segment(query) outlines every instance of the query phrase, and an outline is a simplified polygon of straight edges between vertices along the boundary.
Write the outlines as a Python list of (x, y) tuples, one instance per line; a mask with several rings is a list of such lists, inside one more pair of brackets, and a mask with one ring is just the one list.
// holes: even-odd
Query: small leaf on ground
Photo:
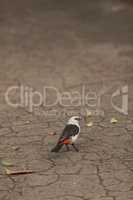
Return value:
[(20, 149), (21, 148), (17, 146), (13, 146), (12, 149), (16, 151)]
[(92, 112), (91, 111), (87, 111), (87, 117), (88, 117), (92, 116)]
[(113, 117), (114, 118), (111, 118), (110, 122), (113, 123), (117, 123), (119, 121), (117, 119)]
[(90, 122), (86, 124), (89, 128), (90, 127), (93, 126), (93, 122)]
[(3, 158), (0, 162), (2, 166), (12, 166), (14, 165), (10, 162), (6, 160), (3, 160)]

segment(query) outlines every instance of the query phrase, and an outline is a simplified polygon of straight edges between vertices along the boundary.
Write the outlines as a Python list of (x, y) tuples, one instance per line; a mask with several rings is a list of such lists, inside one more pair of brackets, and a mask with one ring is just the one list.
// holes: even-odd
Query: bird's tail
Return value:
[(50, 151), (53, 152), (59, 152), (62, 147), (64, 144), (62, 143), (57, 143), (57, 145)]

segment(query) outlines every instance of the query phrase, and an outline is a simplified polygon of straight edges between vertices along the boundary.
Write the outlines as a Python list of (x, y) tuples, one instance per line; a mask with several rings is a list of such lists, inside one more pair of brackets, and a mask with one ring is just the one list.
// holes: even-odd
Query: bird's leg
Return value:
[(68, 144), (65, 145), (67, 150), (68, 152), (70, 150)]
[(74, 145), (76, 144), (72, 144), (72, 145), (75, 150), (75, 151), (79, 152), (79, 149)]

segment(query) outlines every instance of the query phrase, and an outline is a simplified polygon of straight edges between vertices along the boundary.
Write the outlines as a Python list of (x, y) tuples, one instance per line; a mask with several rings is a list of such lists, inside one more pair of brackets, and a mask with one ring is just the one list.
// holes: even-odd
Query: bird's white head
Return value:
[(68, 120), (68, 124), (72, 124), (79, 125), (79, 121), (81, 120), (81, 117), (78, 116), (74, 116), (72, 117)]

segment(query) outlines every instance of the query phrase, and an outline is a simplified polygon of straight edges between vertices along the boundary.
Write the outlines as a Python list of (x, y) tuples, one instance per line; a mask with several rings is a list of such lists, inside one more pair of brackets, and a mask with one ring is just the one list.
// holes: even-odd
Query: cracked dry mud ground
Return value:
[[(132, 21), (133, 17), (133, 9), (132, 1), (90, 0), (74, 0), (68, 1), (62, 0), (28, 0), (21, 1), (15, 0), (12, 2), (8, 0), (2, 0), (0, 8), (0, 157), (11, 161), (15, 165), (9, 169), (15, 170), (30, 169), (38, 172), (34, 174), (15, 176), (6, 176), (3, 167), (0, 165), (0, 200), (112, 200), (133, 200), (133, 91), (133, 25)], [(68, 113), (79, 113), (81, 109), (86, 109), (86, 107), (71, 107), (63, 108), (57, 104), (54, 109), (61, 113), (67, 113), (62, 115), (44, 116), (45, 108), (42, 106), (30, 113), (27, 108), (12, 108), (5, 103), (4, 94), (9, 86), (20, 85), (31, 86), (36, 90), (42, 92), (43, 86), (53, 86), (58, 88), (61, 92), (66, 91), (80, 91), (83, 85), (97, 93), (103, 88), (105, 91), (102, 96), (100, 109), (104, 110), (104, 116), (92, 116), (94, 124), (91, 128), (86, 126), (84, 121), (81, 125), (81, 134), (77, 144), (80, 150), (79, 154), (73, 151), (67, 152), (63, 149), (62, 152), (56, 155), (49, 152), (55, 143), (68, 118)], [(129, 91), (129, 111), (128, 115), (121, 114), (110, 105), (111, 94), (116, 90), (118, 85), (128, 85)], [(114, 117), (119, 121), (115, 124), (110, 124), (110, 118)], [(14, 101), (19, 98), (15, 91), (11, 98)], [(58, 134), (54, 136), (47, 134), (55, 130)], [(50, 95), (48, 101), (52, 100), (53, 96)], [(47, 110), (53, 110), (53, 107)]]

